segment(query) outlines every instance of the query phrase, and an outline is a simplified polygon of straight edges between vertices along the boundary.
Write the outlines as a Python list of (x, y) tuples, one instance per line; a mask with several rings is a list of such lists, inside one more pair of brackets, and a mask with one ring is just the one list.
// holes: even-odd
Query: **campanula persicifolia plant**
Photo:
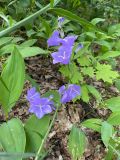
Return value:
[[(55, 126), (52, 131), (56, 134), (50, 134), (48, 141), (46, 140), (58, 114), (67, 113), (67, 121), (69, 116), (69, 122), (60, 135), (64, 133), (68, 138), (67, 148), (71, 156), (71, 160), (77, 160), (82, 158), (82, 155), (86, 160), (86, 153), (89, 149), (86, 149), (88, 143), (86, 135), (89, 135), (87, 127), (96, 131), (94, 135), (99, 135), (99, 144), (95, 149), (100, 148), (97, 153), (104, 149), (105, 151), (99, 159), (111, 160), (120, 158), (119, 150), (120, 146), (119, 130), (118, 130), (120, 123), (119, 119), (120, 115), (120, 97), (116, 88), (120, 90), (119, 72), (115, 71), (119, 69), (119, 59), (114, 59), (120, 55), (120, 42), (119, 38), (120, 34), (120, 24), (115, 24), (116, 20), (109, 19), (96, 17), (89, 22), (87, 21), (88, 17), (94, 17), (97, 15), (91, 16), (86, 16), (87, 18), (83, 19), (84, 15), (80, 14), (88, 8), (86, 7), (82, 10), (82, 5), (90, 3), (90, 1), (86, 3), (81, 1), (79, 4), (80, 8), (79, 16), (76, 15), (77, 10), (73, 9), (74, 13), (71, 12), (72, 8), (65, 10), (61, 8), (53, 8), (60, 0), (51, 0), (47, 6), (43, 7), (47, 2), (34, 0), (35, 1), (14, 1), (12, 2), (8, 1), (0, 1), (0, 7), (1, 11), (0, 16), (0, 73), (0, 103), (3, 115), (0, 114), (0, 118), (2, 118), (0, 129), (0, 151), (5, 152), (0, 154), (0, 159), (7, 159), (12, 160), (14, 159), (19, 160), (28, 159), (34, 157), (35, 160), (41, 159), (41, 160), (45, 159), (46, 155), (54, 149), (56, 143), (51, 147), (47, 147), (47, 151), (45, 150), (44, 143), (51, 142), (51, 135), (57, 137), (56, 135), (61, 129), (55, 131), (56, 125), (60, 125), (66, 117), (62, 116), (56, 121)], [(30, 67), (31, 63), (26, 66), (24, 65), (30, 61), (29, 57), (44, 54), (44, 58), (52, 57), (52, 65), (57, 65), (58, 70), (61, 74), (62, 78), (60, 80), (59, 87), (55, 90), (47, 90), (43, 95), (39, 86), (33, 78), (26, 72), (26, 68)], [(26, 80), (31, 83), (31, 87), (27, 91), (25, 100), (21, 94)], [(20, 106), (20, 113), (27, 110), (28, 115), (24, 117), (24, 112), (18, 119), (17, 114)], [(75, 7), (79, 0), (71, 1)], [(108, 7), (105, 8), (109, 11), (112, 7), (108, 8), (113, 3), (109, 3)], [(65, 2), (60, 2), (59, 7), (64, 6)], [(59, 14), (58, 19), (51, 13)], [(81, 108), (84, 114), (78, 113)], [(92, 135), (87, 137), (92, 139)], [(25, 15), (26, 19), (22, 19)], [(109, 26), (108, 23), (114, 25)], [(20, 96), (23, 100), (19, 100)], [(26, 108), (22, 106), (26, 104)], [(86, 118), (91, 117), (90, 120)], [(18, 100), (20, 101), (15, 105)], [(37, 16), (38, 18), (34, 21)], [(36, 59), (40, 58), (37, 56)], [(107, 153), (105, 157), (105, 152)]]

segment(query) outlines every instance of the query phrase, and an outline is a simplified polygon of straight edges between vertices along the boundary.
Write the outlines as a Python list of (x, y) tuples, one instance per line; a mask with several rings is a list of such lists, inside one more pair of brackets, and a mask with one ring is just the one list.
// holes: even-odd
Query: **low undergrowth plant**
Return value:
[[(117, 66), (116, 59), (114, 59), (120, 55), (119, 38), (119, 25), (114, 25), (109, 27), (107, 32), (103, 31), (97, 27), (97, 24), (105, 21), (106, 19), (96, 18), (89, 22), (66, 10), (59, 8), (49, 9), (50, 5), (52, 8), (55, 2), (51, 0), (51, 4), (31, 16), (26, 18), (10, 27), (0, 32), (0, 53), (1, 59), (0, 91), (0, 102), (4, 117), (5, 122), (0, 125), (0, 149), (1, 151), (0, 156), (3, 160), (7, 158), (11, 160), (14, 159), (20, 160), (31, 157), (35, 157), (35, 160), (42, 159), (49, 153), (44, 149), (44, 144), (53, 125), (58, 112), (66, 103), (73, 101), (73, 103), (79, 103), (82, 101), (89, 104), (91, 100), (95, 100), (95, 107), (92, 109), (101, 108), (108, 109), (110, 113), (107, 118), (94, 118), (83, 121), (73, 125), (68, 136), (68, 148), (73, 160), (81, 159), (88, 144), (87, 137), (84, 130), (84, 126), (91, 129), (101, 134), (101, 140), (106, 148), (107, 153), (105, 159), (109, 160), (115, 157), (120, 158), (119, 151), (119, 133), (118, 129), (120, 122), (119, 118), (120, 114), (120, 97), (112, 97), (105, 100), (99, 89), (95, 87), (94, 82), (101, 81), (107, 88), (114, 84), (119, 90), (120, 86), (119, 73), (115, 70)], [(59, 64), (59, 71), (64, 78), (64, 84), (57, 90), (51, 90), (41, 95), (39, 87), (34, 81), (26, 72), (24, 59), (28, 57), (39, 55), (40, 54), (48, 56), (49, 54), (53, 60), (53, 65)], [(46, 10), (50, 10), (50, 15), (53, 13), (60, 15), (54, 24), (50, 23), (53, 28), (49, 27), (49, 22), (40, 17), (44, 30), (41, 29), (39, 34), (33, 32), (26, 35), (30, 38), (24, 42), (24, 38), (12, 36), (5, 37), (5, 35), (25, 24)], [(9, 120), (9, 115), (19, 98), (23, 90), (25, 80), (29, 80), (33, 86), (27, 91), (26, 99), (29, 104), (29, 111), (32, 115), (24, 123), (18, 118), (13, 117)], [(43, 49), (36, 45), (37, 38), (39, 36), (47, 40), (47, 47)], [(4, 56), (6, 60), (3, 64), (2, 60)]]

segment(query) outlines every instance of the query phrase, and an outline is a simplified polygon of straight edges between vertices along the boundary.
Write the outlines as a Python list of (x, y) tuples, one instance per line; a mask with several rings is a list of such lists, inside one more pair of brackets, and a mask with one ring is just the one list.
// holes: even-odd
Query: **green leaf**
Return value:
[(110, 109), (112, 112), (116, 112), (120, 111), (120, 96), (116, 97), (113, 97), (109, 99), (105, 100), (106, 107)]
[(112, 138), (113, 133), (113, 129), (112, 125), (105, 121), (103, 123), (102, 121), (101, 132), (101, 137), (103, 142), (106, 147), (108, 147), (111, 136)]
[(120, 112), (114, 112), (116, 113), (112, 113), (107, 120), (107, 122), (111, 124), (112, 125), (120, 125)]
[(101, 130), (101, 126), (102, 120), (101, 119), (91, 118), (93, 119), (89, 119), (81, 123), (82, 126), (92, 129), (98, 132), (102, 131)]
[(120, 51), (109, 51), (105, 53), (101, 56), (96, 57), (100, 60), (105, 60), (110, 58), (114, 58), (120, 56)]
[(35, 153), (10, 153), (4, 152), (0, 152), (0, 159), (3, 160), (18, 160), (19, 157), (19, 159), (22, 158), (20, 159), (24, 158), (28, 158), (35, 157)]
[(35, 154), (38, 150), (41, 143), (43, 137), (44, 137), (49, 125), (50, 121), (50, 116), (45, 116), (41, 119), (39, 119), (35, 116), (34, 115), (30, 117), (27, 121), (25, 125), (25, 131), (27, 136), (25, 137), (27, 137), (26, 142), (26, 151), (29, 152), (35, 152)]
[(87, 141), (86, 143), (86, 137), (84, 133), (78, 128), (77, 128), (74, 126), (73, 126), (69, 136), (68, 143), (68, 147), (69, 151), (71, 154), (74, 160), (76, 160), (82, 157), (83, 154), (85, 150), (86, 145)]
[[(9, 91), (6, 85), (2, 79), (0, 75), (0, 102), (3, 108), (7, 106), (7, 105), (9, 98)], [(8, 108), (6, 108), (6, 109), (7, 109)]]
[(53, 7), (54, 1), (55, 0), (50, 0), (51, 7)]
[(85, 76), (86, 75), (87, 75), (92, 78), (94, 77), (94, 68), (92, 67), (85, 67), (81, 68), (81, 70)]
[(0, 38), (0, 48), (3, 44), (4, 45), (12, 41), (13, 39), (13, 37), (4, 37)]
[(104, 22), (106, 20), (102, 18), (94, 18), (94, 20), (93, 18), (91, 22), (94, 26), (95, 25), (100, 22)]
[(21, 44), (20, 43), (20, 47), (24, 47), (22, 48), (27, 47), (29, 47), (36, 43), (37, 39), (32, 39), (28, 40), (24, 42)]
[[(10, 93), (8, 102), (6, 107), (9, 109), (3, 111), (8, 112), (10, 111), (10, 110), (14, 105), (20, 96), (22, 92), (24, 84), (25, 76), (25, 68), (24, 61), (21, 55), (17, 49), (18, 48), (14, 48), (14, 50), (12, 54), (7, 61), (7, 63), (4, 68), (2, 72), (2, 76), (1, 76), (4, 82), (9, 90)], [(4, 105), (3, 107), (5, 107)]]
[[(14, 119), (16, 118), (12, 119), (6, 123), (3, 123), (0, 127), (0, 141), (4, 150), (5, 151), (9, 153), (24, 153), (26, 142), (26, 138), (25, 133), (22, 122), (18, 119)], [(21, 158), (17, 158), (17, 160), (21, 160)], [(19, 139), (18, 137), (19, 135)]]
[(87, 85), (82, 85), (81, 88), (81, 94), (82, 96), (81, 97), (84, 102), (88, 103), (89, 102), (89, 98), (91, 97), (89, 97)]
[(23, 58), (34, 56), (42, 54), (48, 54), (49, 52), (49, 51), (41, 49), (42, 48), (36, 47), (25, 47), (23, 48), (19, 47), (19, 49), (18, 47), (19, 51), (21, 54)]
[(117, 88), (120, 92), (120, 79), (117, 79), (115, 82), (116, 89)]
[(100, 93), (99, 92), (95, 87), (91, 85), (87, 85), (87, 87), (90, 93), (99, 101), (101, 101), (102, 98)]
[(97, 68), (96, 75), (96, 79), (99, 80), (101, 79), (105, 82), (113, 83), (111, 82), (119, 76), (118, 72), (112, 70), (111, 66), (107, 64), (103, 64), (97, 63), (96, 70)]
[(88, 57), (84, 55), (85, 56), (80, 56), (80, 58), (77, 58), (77, 62), (82, 66), (89, 66), (91, 64), (90, 61)]
[(82, 18), (81, 18), (78, 16), (69, 11), (65, 10), (61, 8), (54, 8), (56, 9), (51, 9), (51, 11), (52, 11), (59, 15), (63, 17), (65, 17), (71, 20), (76, 22), (81, 25), (85, 28), (87, 29), (98, 30), (98, 28), (93, 25), (93, 24)]

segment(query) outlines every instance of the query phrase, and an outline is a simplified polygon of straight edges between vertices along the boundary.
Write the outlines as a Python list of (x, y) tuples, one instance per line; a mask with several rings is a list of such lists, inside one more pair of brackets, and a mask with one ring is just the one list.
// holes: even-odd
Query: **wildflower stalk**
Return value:
[(36, 155), (35, 160), (38, 160), (39, 158), (39, 154), (40, 156), (41, 151), (46, 140), (51, 129), (55, 120), (58, 110), (58, 105), (57, 107), (52, 120), (48, 129), (42, 141), (40, 146)]

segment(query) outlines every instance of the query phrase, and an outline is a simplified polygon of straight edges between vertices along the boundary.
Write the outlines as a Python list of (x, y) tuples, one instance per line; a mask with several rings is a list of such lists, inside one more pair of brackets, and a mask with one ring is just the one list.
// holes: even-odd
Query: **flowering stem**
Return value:
[(51, 129), (55, 120), (58, 110), (58, 105), (57, 107), (52, 120), (48, 129), (42, 141), (40, 146), (36, 155), (35, 160), (38, 160), (39, 158), (39, 156), (43, 147), (44, 144)]

